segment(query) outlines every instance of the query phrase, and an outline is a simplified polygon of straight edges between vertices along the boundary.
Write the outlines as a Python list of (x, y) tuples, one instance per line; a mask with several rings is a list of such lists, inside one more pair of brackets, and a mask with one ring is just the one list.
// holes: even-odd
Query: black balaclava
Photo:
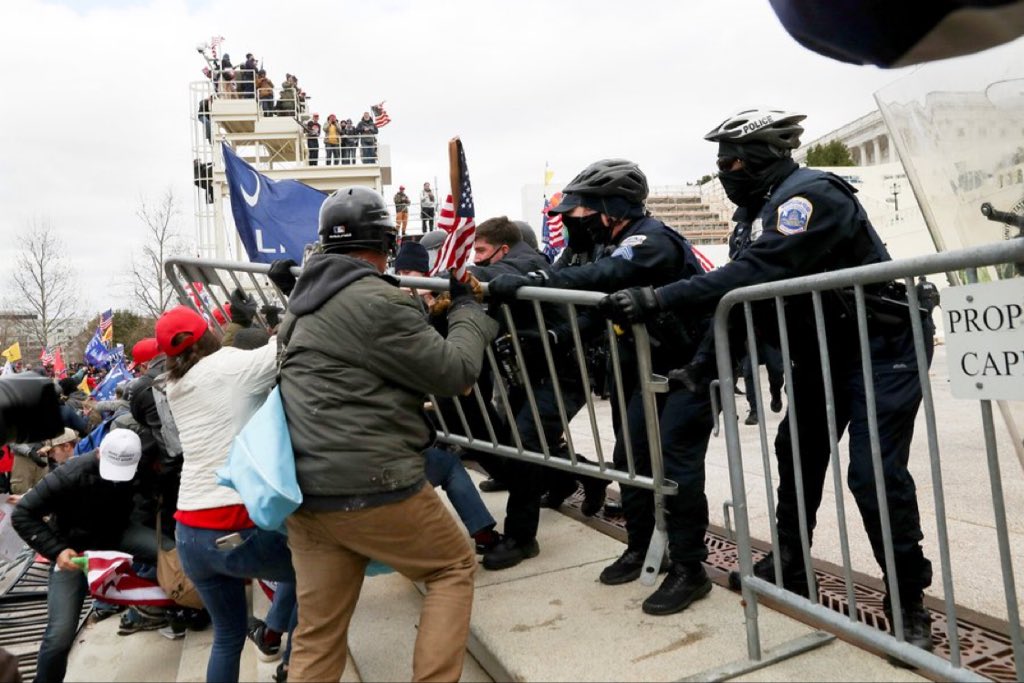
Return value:
[(790, 157), (790, 150), (777, 147), (760, 142), (740, 144), (723, 141), (719, 143), (719, 158), (735, 157), (744, 161), (744, 168), (736, 171), (719, 171), (718, 177), (729, 199), (739, 206), (755, 209), (760, 207), (771, 189), (799, 166)]

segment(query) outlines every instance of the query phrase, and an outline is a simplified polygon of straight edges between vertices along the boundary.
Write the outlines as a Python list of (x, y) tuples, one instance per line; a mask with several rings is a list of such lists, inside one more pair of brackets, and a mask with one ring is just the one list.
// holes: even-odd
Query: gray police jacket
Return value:
[(477, 304), (461, 306), (449, 314), (449, 337), (444, 338), (428, 325), (415, 301), (365, 261), (334, 253), (312, 256), (295, 286), (278, 338), (288, 340), (281, 359), (280, 386), (295, 456), (299, 484), (310, 508), (349, 509), (388, 502), (388, 494), (416, 487), (425, 479), (422, 450), (433, 442), (434, 433), (422, 410), (426, 393), (453, 397), (472, 385), (480, 372), (485, 346), (493, 339), (498, 327)]

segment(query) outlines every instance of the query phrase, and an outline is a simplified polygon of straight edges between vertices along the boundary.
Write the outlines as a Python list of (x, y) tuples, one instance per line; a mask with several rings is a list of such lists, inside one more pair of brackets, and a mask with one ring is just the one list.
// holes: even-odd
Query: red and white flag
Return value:
[(384, 108), (384, 101), (372, 106), (371, 110), (374, 117), (374, 122), (377, 128), (383, 127), (392, 121), (390, 117)]
[(49, 365), (53, 365), (54, 361), (54, 356), (45, 345), (42, 349), (40, 356), (40, 360), (44, 366)]
[(705, 272), (709, 272), (715, 269), (715, 267), (709, 258), (708, 258), (695, 247), (691, 243), (690, 248), (702, 268)]
[(467, 282), (469, 274), (467, 270), (473, 251), (473, 244), (475, 237), (475, 208), (464, 150), (460, 138), (454, 138), (449, 143), (450, 174), (452, 190), (457, 196), (457, 205), (452, 194), (447, 195), (436, 225), (447, 233), (431, 275), (451, 270), (455, 271), (453, 275), (459, 282)]
[(87, 579), (90, 592), (94, 597), (118, 605), (139, 605), (169, 607), (176, 605), (156, 582), (141, 578), (132, 569), (133, 556), (127, 553), (112, 551), (89, 551), (85, 554), (88, 558), (88, 566)]

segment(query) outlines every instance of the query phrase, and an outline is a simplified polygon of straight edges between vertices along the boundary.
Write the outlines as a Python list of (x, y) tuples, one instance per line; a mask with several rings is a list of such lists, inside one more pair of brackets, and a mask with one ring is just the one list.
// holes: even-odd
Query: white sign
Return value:
[(0, 505), (0, 561), (5, 562), (12, 562), (17, 558), (25, 546), (24, 542), (15, 531), (11, 522), (11, 516), (14, 506), (9, 503), (5, 502)]
[(1011, 400), (1024, 399), (1024, 279), (1010, 279), (1001, 281), (946, 288), (942, 293), (941, 306), (945, 324), (947, 356), (952, 394), (956, 399)]

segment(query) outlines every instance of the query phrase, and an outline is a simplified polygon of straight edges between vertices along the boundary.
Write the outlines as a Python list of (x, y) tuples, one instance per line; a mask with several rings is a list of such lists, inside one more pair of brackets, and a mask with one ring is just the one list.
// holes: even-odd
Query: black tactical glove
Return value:
[(0, 378), (0, 433), (3, 437), (3, 443), (39, 441), (57, 436), (62, 433), (64, 427), (60, 412), (60, 404), (56, 386), (51, 379), (30, 373), (25, 373)]
[(466, 282), (460, 282), (455, 275), (454, 270), (449, 271), (450, 278), (449, 287), (449, 292), (451, 299), (451, 305), (448, 310), (448, 314), (466, 305), (474, 304), (478, 304), (478, 298), (477, 293), (480, 288), (479, 282), (475, 277), (470, 274)]
[(270, 304), (266, 304), (259, 309), (264, 318), (268, 327), (272, 329), (277, 327), (280, 323), (280, 315), (283, 311), (283, 309), (277, 306)]
[(250, 327), (257, 310), (257, 305), (252, 295), (246, 295), (240, 288), (236, 288), (232, 293), (230, 298), (231, 318), (231, 322), (235, 323), (245, 328)]
[(499, 302), (507, 302), (515, 299), (517, 291), (524, 286), (544, 286), (548, 277), (542, 271), (536, 271), (525, 275), (508, 273), (499, 275), (492, 280), (488, 282), (488, 295), (490, 299)]
[(291, 272), (291, 267), (296, 267), (299, 265), (292, 259), (280, 259), (272, 261), (268, 274), (269, 279), (287, 296), (290, 296), (296, 282), (296, 278)]
[(606, 317), (621, 325), (642, 322), (657, 315), (662, 309), (652, 286), (631, 288), (617, 291), (601, 300), (598, 305), (599, 311)]

